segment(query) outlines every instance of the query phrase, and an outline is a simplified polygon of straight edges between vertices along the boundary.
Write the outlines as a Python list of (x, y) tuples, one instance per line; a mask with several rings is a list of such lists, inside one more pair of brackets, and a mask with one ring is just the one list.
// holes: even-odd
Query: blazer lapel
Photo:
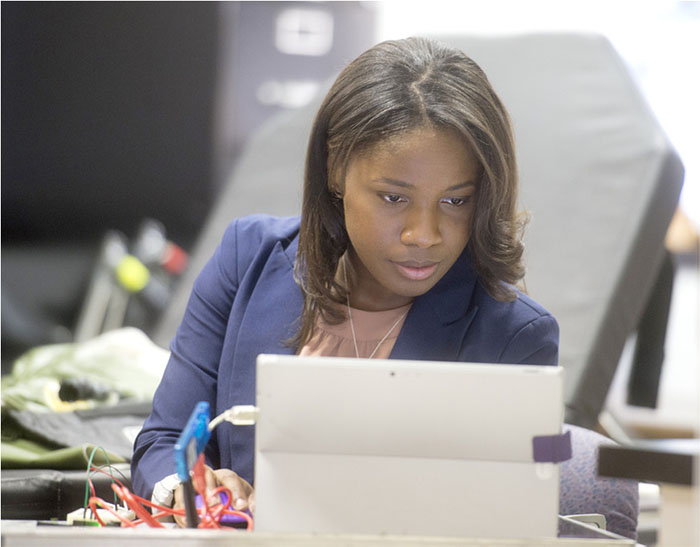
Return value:
[(479, 308), (470, 304), (477, 281), (477, 276), (471, 265), (471, 261), (466, 249), (453, 267), (429, 292), (415, 299), (390, 356), (390, 358), (450, 361), (457, 360), (462, 344), (471, 323)]

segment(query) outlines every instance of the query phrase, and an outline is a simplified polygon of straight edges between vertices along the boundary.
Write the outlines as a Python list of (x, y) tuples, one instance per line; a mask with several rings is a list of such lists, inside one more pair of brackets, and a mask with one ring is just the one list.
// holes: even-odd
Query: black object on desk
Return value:
[(674, 439), (670, 440), (646, 441), (629, 446), (603, 446), (599, 447), (598, 475), (619, 478), (628, 478), (646, 482), (663, 483), (691, 486), (693, 482), (693, 472), (694, 460), (700, 453), (700, 439)]
[(632, 446), (620, 447), (600, 446), (598, 474), (606, 476), (632, 478), (642, 481), (660, 483), (660, 493), (658, 539), (658, 545), (697, 545), (700, 538), (700, 496), (698, 492), (698, 477), (694, 477), (694, 467), (700, 454), (700, 439), (673, 439), (669, 440), (639, 441)]
[[(73, 470), (27, 469), (2, 469), (1, 505), (2, 519), (44, 520), (55, 519), (65, 519), (68, 513), (84, 505), (85, 487), (87, 475), (85, 471)], [(97, 495), (107, 500), (112, 499), (111, 478), (98, 472), (91, 476)], [(129, 464), (114, 464), (113, 466), (118, 472), (118, 477), (127, 487), (131, 489)]]

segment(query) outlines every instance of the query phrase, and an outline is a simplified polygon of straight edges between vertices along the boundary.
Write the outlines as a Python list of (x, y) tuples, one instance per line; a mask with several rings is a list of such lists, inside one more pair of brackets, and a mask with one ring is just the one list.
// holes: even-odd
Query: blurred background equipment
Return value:
[[(139, 326), (148, 333), (164, 308), (205, 221), (250, 135), (269, 117), (307, 104), (326, 80), (375, 41), (375, 12), (360, 2), (92, 3), (47, 3), (17, 2), (2, 5), (2, 369), (6, 374), (17, 355), (34, 346), (88, 339), (95, 334), (125, 325)], [(129, 258), (119, 267), (107, 265), (120, 242), (126, 255), (136, 258), (147, 270)], [(268, 196), (258, 194), (247, 206), (250, 212), (265, 210)], [(148, 283), (136, 291), (133, 276), (148, 274)], [(156, 268), (150, 261), (152, 252), (168, 254)], [(288, 178), (281, 183), (297, 188), (301, 181)]]

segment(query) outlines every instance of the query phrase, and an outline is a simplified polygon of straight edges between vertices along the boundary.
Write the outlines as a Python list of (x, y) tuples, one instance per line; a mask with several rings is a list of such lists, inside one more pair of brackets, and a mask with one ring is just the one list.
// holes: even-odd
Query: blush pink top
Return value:
[[(372, 312), (351, 308), (352, 317), (360, 358), (368, 358), (390, 329), (392, 330), (374, 354), (373, 358), (383, 359), (388, 358), (402, 327), (411, 303), (399, 308), (383, 311)], [(311, 356), (356, 357), (350, 321), (347, 320), (337, 325), (331, 325), (319, 318), (314, 334), (308, 343), (300, 350), (299, 355)]]

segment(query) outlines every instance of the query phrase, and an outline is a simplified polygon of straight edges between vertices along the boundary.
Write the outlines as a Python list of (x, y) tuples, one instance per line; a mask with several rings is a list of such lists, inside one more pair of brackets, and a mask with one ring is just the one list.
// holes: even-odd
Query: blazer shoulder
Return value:
[(515, 291), (515, 299), (508, 301), (501, 301), (491, 296), (481, 284), (477, 283), (475, 294), (475, 303), (479, 308), (482, 313), (486, 313), (496, 319), (499, 319), (507, 324), (520, 324), (527, 323), (542, 317), (552, 317), (550, 312), (532, 298), (514, 287), (510, 287)]
[(299, 217), (276, 217), (268, 215), (257, 214), (238, 218), (228, 224), (214, 257), (219, 272), (231, 280), (232, 285), (236, 286), (246, 271), (255, 263), (264, 262), (271, 255), (278, 244), (282, 245), (282, 250), (287, 254), (289, 261), (293, 264), (300, 221)]
[(278, 217), (261, 214), (255, 214), (233, 220), (227, 227), (226, 235), (230, 237), (235, 235), (238, 246), (257, 248), (267, 242), (274, 244), (279, 241), (284, 243), (292, 241), (299, 234), (300, 217)]
[(559, 326), (553, 315), (540, 304), (526, 294), (516, 290), (516, 298), (511, 301), (498, 301), (490, 295), (479, 284), (476, 301), (482, 325), (498, 325), (500, 347), (498, 358), (499, 362), (543, 364), (557, 364), (558, 358)]
[(513, 303), (519, 314), (526, 320), (534, 320), (543, 317), (553, 317), (551, 313), (540, 304), (527, 295), (516, 289), (517, 293), (516, 294), (517, 296)]

